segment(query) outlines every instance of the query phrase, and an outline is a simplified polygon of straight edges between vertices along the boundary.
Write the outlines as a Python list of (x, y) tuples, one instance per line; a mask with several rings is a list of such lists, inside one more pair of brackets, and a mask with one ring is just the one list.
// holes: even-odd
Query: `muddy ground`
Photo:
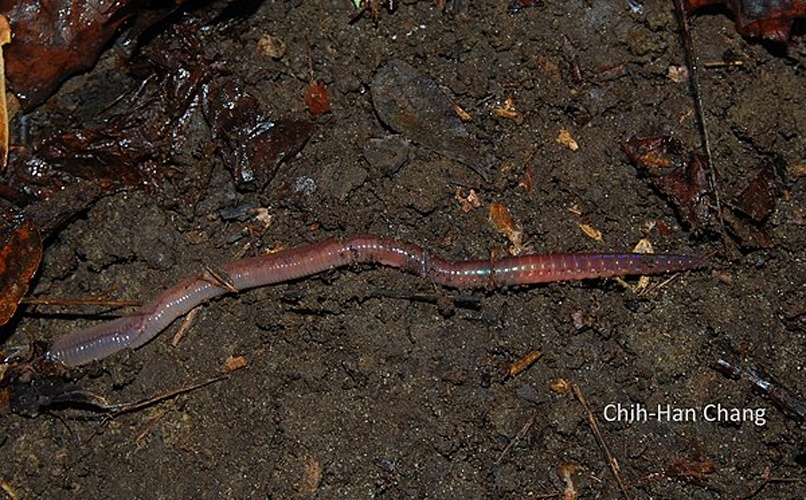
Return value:
[[(620, 139), (670, 133), (696, 149), (700, 140), (689, 83), (670, 80), (668, 69), (686, 62), (671, 2), (649, 0), (638, 13), (626, 2), (546, 2), (513, 15), (504, 1), (467, 2), (443, 14), (430, 1), (404, 2), (396, 12), (350, 24), (350, 1), (264, 2), (253, 15), (217, 30), (218, 51), (272, 117), (306, 118), (302, 92), (309, 83), (308, 41), (316, 78), (327, 86), (333, 105), (300, 155), (286, 163), (262, 192), (236, 191), (231, 174), (214, 155), (176, 161), (181, 177), (169, 179), (157, 190), (132, 190), (102, 199), (49, 242), (34, 294), (71, 298), (115, 290), (115, 299), (144, 300), (203, 267), (269, 248), (290, 247), (328, 237), (371, 232), (416, 242), (449, 259), (482, 258), (509, 245), (486, 221), (490, 202), (508, 206), (535, 251), (631, 250), (652, 222), (671, 230), (649, 232), (656, 250), (711, 255), (712, 269), (686, 273), (640, 296), (612, 280), (554, 284), (501, 291), (453, 292), (392, 269), (358, 267), (224, 298), (205, 306), (176, 348), (168, 343), (178, 325), (146, 346), (76, 372), (78, 384), (114, 403), (136, 401), (216, 376), (229, 356), (246, 356), (250, 364), (226, 379), (115, 419), (67, 408), (35, 417), (2, 415), (0, 475), (21, 497), (276, 497), (552, 497), (568, 491), (564, 470), (582, 497), (618, 497), (622, 491), (577, 399), (551, 390), (559, 379), (579, 386), (619, 469), (624, 489), (633, 497), (800, 497), (806, 490), (806, 451), (802, 426), (744, 383), (725, 378), (710, 367), (726, 352), (753, 367), (766, 368), (783, 384), (805, 395), (806, 184), (793, 168), (806, 162), (806, 46), (798, 35), (787, 51), (743, 39), (720, 10), (691, 20), (697, 55), (704, 61), (718, 61), (727, 50), (742, 55), (745, 64), (704, 69), (702, 75), (703, 96), (721, 196), (728, 200), (746, 186), (764, 156), (777, 153), (791, 167), (773, 213), (764, 226), (774, 245), (764, 250), (742, 249), (710, 232), (696, 237), (620, 151)], [(369, 140), (389, 135), (373, 112), (368, 86), (377, 68), (394, 57), (408, 62), (439, 82), (473, 120), (469, 127), (497, 162), (489, 184), (460, 163), (415, 145), (409, 163), (396, 173), (369, 164), (362, 153)], [(100, 308), (29, 308), (6, 344), (51, 339), (116, 313)], [(106, 54), (94, 71), (69, 81), (56, 98), (90, 105), (115, 67), (115, 55)], [(607, 421), (606, 407), (694, 409), (687, 420)], [(710, 422), (702, 414), (707, 405), (764, 411), (764, 421)], [(268, 227), (256, 219), (224, 221), (219, 210), (258, 202), (273, 217)], [(278, 61), (259, 53), (255, 45), (264, 33), (282, 38), (288, 50)], [(512, 378), (501, 371), (536, 349), (543, 357)], [(490, 115), (509, 96), (523, 117), (522, 123)], [(476, 191), (482, 206), (465, 214), (455, 196)], [(564, 128), (580, 145), (576, 152), (556, 140)], [(579, 230), (582, 222), (603, 232), (599, 243)], [(534, 179), (530, 192), (521, 183), (528, 170)], [(135, 85), (115, 78), (109, 85)]]

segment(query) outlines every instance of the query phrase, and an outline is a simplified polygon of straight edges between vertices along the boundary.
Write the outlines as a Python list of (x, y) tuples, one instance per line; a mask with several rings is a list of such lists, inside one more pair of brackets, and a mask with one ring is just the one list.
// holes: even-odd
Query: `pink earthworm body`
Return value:
[(221, 266), (218, 277), (207, 271), (185, 279), (133, 314), (69, 334), (56, 340), (47, 354), (48, 358), (70, 367), (75, 367), (105, 358), (126, 348), (135, 349), (147, 343), (179, 317), (215, 297), (228, 293), (304, 278), (332, 269), (358, 263), (373, 263), (398, 269), (425, 277), (442, 286), (453, 288), (491, 288), (561, 281), (665, 273), (699, 268), (705, 265), (704, 260), (696, 256), (664, 254), (605, 253), (531, 254), (492, 260), (472, 260), (453, 262), (432, 256), (420, 246), (399, 242), (390, 238), (367, 235), (344, 239), (331, 239), (275, 253), (235, 261)]

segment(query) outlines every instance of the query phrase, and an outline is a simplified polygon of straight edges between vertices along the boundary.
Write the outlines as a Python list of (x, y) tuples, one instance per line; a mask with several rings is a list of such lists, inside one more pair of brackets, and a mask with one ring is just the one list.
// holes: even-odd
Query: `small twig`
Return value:
[(510, 450), (515, 445), (528, 434), (531, 429), (534, 425), (536, 418), (535, 416), (532, 416), (523, 426), (517, 435), (511, 440), (500, 454), (494, 463), (495, 466), (500, 465), (503, 460)]
[(2, 478), (0, 478), (0, 489), (12, 500), (18, 500), (19, 497), (14, 489), (11, 484), (6, 481)]
[(747, 499), (754, 498), (760, 494), (762, 490), (766, 488), (767, 485), (774, 483), (806, 482), (806, 478), (802, 477), (788, 478), (780, 478), (772, 477), (770, 467), (767, 466), (761, 476), (762, 481), (759, 485), (742, 498)]
[(203, 278), (210, 283), (231, 293), (239, 293), (229, 273), (220, 267), (208, 264), (204, 266)]
[(587, 418), (592, 431), (597, 442), (605, 455), (614, 477), (625, 499), (629, 499), (630, 496), (622, 479), (617, 459), (611, 453), (603, 437), (596, 418), (590, 409), (585, 399), (580, 387), (576, 384), (572, 384), (571, 387), (573, 396), (579, 401), (586, 413)]
[(135, 446), (139, 446), (146, 437), (154, 428), (171, 410), (169, 409), (164, 409), (156, 416), (151, 418), (147, 423), (143, 430), (138, 434), (134, 440)]
[(89, 305), (105, 306), (114, 308), (133, 307), (138, 307), (142, 305), (141, 301), (112, 300), (94, 297), (64, 298), (38, 297), (25, 297), (20, 301), (27, 304), (51, 306), (66, 306)]
[(177, 347), (181, 340), (184, 336), (187, 331), (191, 326), (195, 320), (199, 313), (200, 307), (196, 307), (189, 312), (183, 320), (179, 328), (173, 337), (171, 341), (171, 347)]
[(712, 156), (708, 129), (706, 121), (700, 81), (698, 60), (695, 56), (693, 41), (683, 5), (681, 0), (674, 0), (675, 8), (678, 14), (683, 37), (684, 48), (690, 75), (690, 87), (693, 93), (695, 108), (702, 140), (702, 144), (709, 167), (708, 172), (708, 179), (711, 189), (714, 194), (714, 200), (721, 231), (720, 232), (725, 251), (728, 247), (728, 243), (725, 223), (722, 213), (721, 202), (717, 185), (717, 169)]
[(715, 362), (712, 368), (726, 376), (735, 379), (743, 379), (749, 382), (756, 391), (765, 396), (779, 409), (786, 415), (798, 421), (806, 421), (806, 401), (797, 394), (775, 380), (762, 370), (753, 368), (737, 361), (727, 356), (722, 356)]
[(106, 408), (110, 413), (111, 419), (119, 415), (139, 410), (153, 405), (163, 401), (204, 387), (229, 378), (230, 374), (222, 374), (203, 381), (175, 389), (170, 390), (149, 398), (136, 402), (111, 405)]

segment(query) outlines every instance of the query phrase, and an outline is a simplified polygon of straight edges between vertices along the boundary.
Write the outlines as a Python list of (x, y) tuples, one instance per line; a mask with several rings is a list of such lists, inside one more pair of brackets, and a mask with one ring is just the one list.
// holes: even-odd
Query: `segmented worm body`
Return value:
[(679, 271), (704, 267), (704, 259), (688, 255), (613, 253), (530, 254), (493, 260), (471, 260), (452, 262), (431, 255), (420, 246), (399, 242), (390, 238), (368, 235), (344, 239), (331, 239), (284, 251), (236, 261), (223, 265), (215, 276), (210, 270), (187, 278), (165, 292), (133, 314), (69, 334), (56, 340), (48, 353), (48, 357), (69, 367), (74, 367), (105, 358), (126, 348), (138, 348), (152, 339), (176, 319), (208, 300), (235, 290), (239, 291), (304, 278), (331, 269), (359, 263), (373, 263), (398, 269), (425, 277), (442, 286), (454, 288), (490, 288), (550, 282)]

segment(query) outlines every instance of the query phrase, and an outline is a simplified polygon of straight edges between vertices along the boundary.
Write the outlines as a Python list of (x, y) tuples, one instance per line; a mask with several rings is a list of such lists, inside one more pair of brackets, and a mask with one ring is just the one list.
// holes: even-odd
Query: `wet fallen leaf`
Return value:
[[(47, 239), (78, 213), (84, 210), (93, 203), (108, 193), (96, 183), (87, 181), (79, 181), (72, 184), (62, 186), (54, 190), (50, 187), (42, 192), (44, 197), (32, 202), (24, 208), (24, 213), (34, 226), (38, 228), (42, 239)], [(29, 192), (36, 192), (35, 186), (30, 185), (25, 187)]]
[(0, 14), (5, 15), (14, 29), (14, 39), (5, 52), (6, 73), (9, 87), (19, 98), (25, 110), (31, 110), (50, 96), (66, 78), (91, 67), (121, 24), (129, 18), (132, 13), (122, 13), (129, 0), (22, 0), (0, 0)]
[[(668, 200), (676, 209), (681, 219), (695, 229), (706, 228), (714, 217), (711, 189), (708, 182), (709, 168), (705, 159), (697, 153), (688, 153), (689, 161), (685, 163), (686, 149), (679, 141), (670, 137), (654, 137), (624, 141), (621, 145), (640, 172), (646, 174), (650, 181)], [(745, 248), (769, 248), (773, 243), (772, 239), (761, 226), (772, 211), (779, 192), (779, 177), (787, 168), (780, 159), (766, 159), (743, 191), (727, 206), (723, 205), (720, 216), (725, 225)]]
[(655, 188), (659, 190), (676, 209), (681, 219), (692, 227), (699, 227), (710, 218), (710, 187), (708, 181), (709, 166), (702, 156), (688, 151), (680, 141), (668, 136), (647, 138), (634, 138), (621, 143), (622, 148), (642, 174), (646, 175)]
[(643, 138), (632, 138), (621, 143), (621, 147), (634, 164), (639, 164), (644, 168), (648, 169), (648, 173), (654, 175), (666, 175), (670, 171), (665, 169), (675, 169), (684, 167), (691, 157), (682, 142), (670, 136), (658, 136)]
[(19, 302), (27, 292), (29, 284), (39, 265), (42, 255), (42, 242), (37, 228), (22, 216), (15, 216), (5, 215), (0, 221), (0, 277), (0, 325), (7, 323), (16, 310)]
[(735, 212), (727, 208), (723, 208), (722, 212), (722, 216), (726, 224), (732, 232), (740, 241), (745, 248), (769, 248), (773, 246), (772, 239), (767, 233), (747, 220), (736, 215)]
[(768, 158), (763, 160), (757, 171), (746, 187), (737, 195), (730, 207), (723, 207), (722, 212), (723, 219), (745, 248), (770, 248), (773, 244), (773, 240), (763, 228), (763, 224), (769, 217), (775, 207), (775, 203), (780, 194), (780, 177), (786, 169), (784, 162), (780, 158), (772, 159)]
[(749, 217), (754, 221), (758, 223), (763, 222), (770, 214), (774, 208), (776, 198), (778, 189), (778, 177), (774, 162), (768, 159), (763, 162), (756, 174), (748, 185), (737, 197), (734, 204), (735, 208)]
[(788, 40), (795, 20), (806, 18), (806, 1), (802, 0), (687, 0), (683, 3), (687, 13), (691, 14), (703, 7), (714, 4), (721, 4), (726, 6), (734, 15), (736, 19), (736, 28), (739, 33), (746, 36), (763, 38), (775, 41), (784, 42)]
[(263, 113), (256, 98), (244, 90), (239, 80), (225, 69), (223, 64), (199, 54), (198, 48), (215, 43), (216, 31), (205, 29), (201, 20), (191, 18), (172, 25), (142, 48), (140, 57), (133, 61), (128, 69), (143, 82), (129, 95), (122, 96), (100, 116), (91, 117), (99, 125), (87, 127), (65, 126), (66, 132), (34, 139), (33, 155), (25, 163), (41, 177), (49, 169), (58, 171), (52, 176), (58, 181), (65, 173), (96, 182), (108, 189), (131, 186), (158, 185), (163, 177), (177, 174), (171, 166), (174, 156), (187, 155), (189, 127), (207, 127), (210, 133), (210, 152), (218, 152), (241, 186), (263, 187), (273, 177), (282, 161), (291, 157), (305, 145), (313, 130), (313, 125), (307, 120), (292, 120), (270, 117)]

